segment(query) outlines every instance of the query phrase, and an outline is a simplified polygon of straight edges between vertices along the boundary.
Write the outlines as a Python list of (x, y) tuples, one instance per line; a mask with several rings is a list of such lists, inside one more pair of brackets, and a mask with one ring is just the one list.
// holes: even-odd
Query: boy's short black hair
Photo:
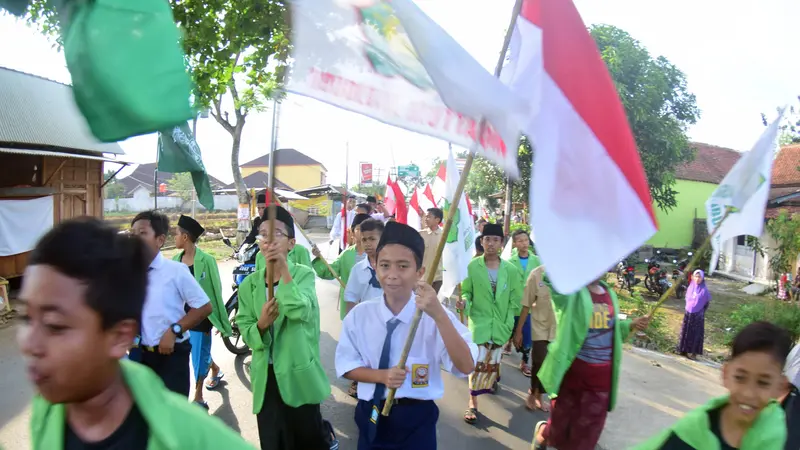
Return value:
[(475, 239), (475, 247), (477, 252), (479, 253), (483, 253), (484, 251), (481, 241), (482, 236), (477, 236)]
[(365, 203), (358, 203), (355, 208), (358, 209), (362, 209), (368, 212), (369, 214), (372, 210), (372, 208), (369, 204)]
[(511, 235), (512, 240), (516, 240), (516, 236), (517, 237), (524, 234), (525, 235), (529, 237), (530, 236), (528, 231), (524, 229), (516, 229), (518, 230), (514, 230)]
[(57, 225), (41, 238), (32, 252), (28, 264), (32, 265), (48, 265), (66, 276), (77, 280), (86, 285), (86, 304), (100, 315), (103, 329), (108, 329), (123, 320), (133, 319), (140, 323), (147, 290), (149, 258), (144, 242), (134, 236), (123, 235), (97, 218), (83, 217), (65, 221)]
[(164, 214), (155, 210), (149, 210), (138, 213), (131, 222), (132, 227), (138, 220), (148, 220), (150, 223), (156, 237), (165, 236), (169, 233), (169, 227), (170, 225), (169, 218)]
[(443, 220), (443, 213), (442, 209), (434, 207), (435, 208), (430, 208), (426, 211), (430, 214), (439, 219), (440, 222), (444, 221)]
[(782, 368), (792, 348), (792, 341), (789, 332), (783, 328), (772, 323), (764, 321), (758, 321), (750, 324), (743, 328), (733, 339), (732, 346), (731, 359), (734, 359), (743, 354), (749, 352), (763, 352), (768, 353), (773, 356)]
[(370, 215), (366, 214), (356, 214), (353, 219), (353, 222), (350, 227), (350, 230), (354, 232), (355, 228), (365, 221), (371, 219)]
[(383, 233), (385, 225), (382, 221), (375, 219), (368, 219), (361, 222), (360, 227), (361, 233), (365, 232), (376, 231)]

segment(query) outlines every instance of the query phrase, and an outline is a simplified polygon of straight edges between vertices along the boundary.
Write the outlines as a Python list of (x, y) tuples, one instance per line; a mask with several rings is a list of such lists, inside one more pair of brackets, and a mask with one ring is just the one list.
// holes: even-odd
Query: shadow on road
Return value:
[(220, 393), (222, 400), (222, 405), (211, 415), (213, 415), (219, 418), (235, 431), (241, 434), (241, 431), (238, 420), (232, 407), (230, 393), (228, 390), (226, 381), (222, 380), (217, 388), (210, 392)]
[(25, 363), (16, 345), (16, 330), (14, 325), (0, 328), (0, 366), (3, 372), (0, 378), (0, 389), (2, 401), (2, 407), (0, 407), (0, 429), (2, 429), (21, 414), (28, 407), (34, 394), (34, 390), (27, 377)]
[(252, 391), (250, 379), (250, 354), (245, 355), (237, 355), (234, 360), (235, 371), (238, 378), (242, 384), (247, 390)]

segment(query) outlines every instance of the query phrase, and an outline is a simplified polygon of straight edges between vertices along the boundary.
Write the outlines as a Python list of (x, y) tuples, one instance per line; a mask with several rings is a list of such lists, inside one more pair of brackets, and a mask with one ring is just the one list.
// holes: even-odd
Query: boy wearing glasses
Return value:
[(239, 287), (240, 308), (236, 318), (244, 340), (253, 351), (250, 371), (253, 396), (253, 411), (256, 415), (261, 449), (302, 450), (329, 450), (332, 441), (330, 425), (323, 421), (319, 406), (331, 392), (329, 381), (320, 361), (320, 318), (313, 270), (305, 265), (295, 264), (286, 258), (295, 243), (293, 218), (284, 208), (277, 206), (272, 241), (269, 235), (270, 222), (267, 211), (260, 226), (260, 250), (267, 262), (273, 261), (274, 299), (267, 299), (268, 270), (261, 269), (248, 276)]

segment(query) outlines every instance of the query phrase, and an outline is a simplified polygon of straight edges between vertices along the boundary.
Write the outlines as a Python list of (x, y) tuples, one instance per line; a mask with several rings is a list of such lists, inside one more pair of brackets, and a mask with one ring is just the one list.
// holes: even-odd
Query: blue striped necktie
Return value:
[[(376, 435), (378, 418), (380, 411), (380, 404), (383, 399), (386, 388), (386, 385), (379, 383), (375, 387), (372, 403), (373, 405), (370, 421), (371, 423), (369, 433), (370, 442), (373, 441)], [(384, 342), (379, 362), (379, 370), (389, 369), (389, 364), (391, 348), (391, 339), (394, 331), (401, 320), (394, 318), (386, 323), (387, 333)]]

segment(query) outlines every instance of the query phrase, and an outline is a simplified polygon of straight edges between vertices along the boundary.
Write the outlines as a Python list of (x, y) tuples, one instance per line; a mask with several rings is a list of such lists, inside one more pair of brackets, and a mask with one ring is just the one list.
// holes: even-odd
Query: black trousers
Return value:
[(153, 352), (143, 348), (141, 352), (141, 363), (156, 372), (169, 390), (184, 395), (187, 399), (190, 391), (189, 370), (189, 357), (191, 350), (191, 345), (188, 340), (183, 342), (175, 344), (173, 353), (169, 355), (163, 355), (157, 352)]
[(272, 364), (269, 365), (267, 385), (262, 410), (256, 416), (261, 448), (263, 450), (330, 450), (331, 436), (321, 416), (320, 405), (302, 405), (298, 407), (291, 407), (285, 404), (281, 398)]
[(544, 388), (537, 375), (547, 355), (549, 341), (533, 341), (531, 355), (531, 388), (533, 392), (537, 390), (540, 394), (545, 393)]

